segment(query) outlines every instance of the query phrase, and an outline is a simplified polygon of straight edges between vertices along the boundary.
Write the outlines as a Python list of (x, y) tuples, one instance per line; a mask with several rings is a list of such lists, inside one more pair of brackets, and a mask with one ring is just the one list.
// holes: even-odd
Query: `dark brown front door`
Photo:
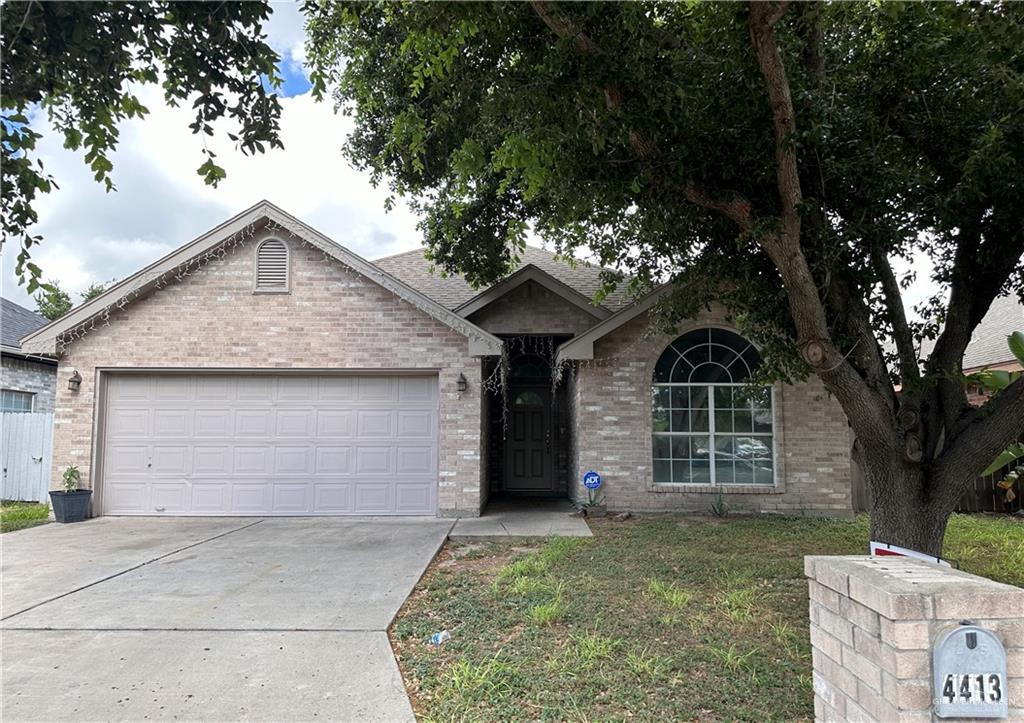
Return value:
[(551, 431), (552, 411), (550, 386), (539, 386), (512, 386), (509, 395), (509, 426), (505, 448), (506, 471), (504, 485), (505, 491), (519, 493), (549, 494), (555, 491), (552, 466), (552, 438)]

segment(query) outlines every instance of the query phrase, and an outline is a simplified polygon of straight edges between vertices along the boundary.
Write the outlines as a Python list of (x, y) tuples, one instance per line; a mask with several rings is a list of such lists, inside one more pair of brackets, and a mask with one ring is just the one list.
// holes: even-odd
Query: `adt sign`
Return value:
[(602, 477), (595, 471), (591, 470), (586, 472), (583, 476), (582, 481), (585, 487), (590, 490), (596, 490), (602, 485)]

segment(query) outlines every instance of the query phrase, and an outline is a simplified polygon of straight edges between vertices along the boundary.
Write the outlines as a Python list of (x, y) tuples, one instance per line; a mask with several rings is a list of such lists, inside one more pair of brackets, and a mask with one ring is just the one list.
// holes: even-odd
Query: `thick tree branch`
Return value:
[(702, 207), (718, 212), (736, 224), (743, 233), (749, 233), (753, 227), (752, 211), (750, 202), (741, 196), (733, 195), (727, 198), (712, 193), (693, 181), (687, 181), (684, 188), (684, 195), (690, 202)]
[(893, 330), (894, 341), (896, 346), (900, 364), (900, 375), (905, 388), (909, 382), (916, 381), (921, 377), (912, 334), (907, 321), (900, 287), (886, 255), (876, 247), (871, 251), (872, 263), (881, 281), (883, 298), (888, 318)]

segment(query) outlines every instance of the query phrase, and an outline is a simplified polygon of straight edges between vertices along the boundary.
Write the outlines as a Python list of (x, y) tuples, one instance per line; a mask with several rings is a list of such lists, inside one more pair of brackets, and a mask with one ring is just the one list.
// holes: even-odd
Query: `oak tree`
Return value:
[[(938, 555), (950, 513), (964, 489), (1024, 428), (1024, 380), (1017, 380), (979, 408), (969, 406), (962, 381), (962, 357), (973, 332), (998, 294), (1024, 293), (1024, 3), (556, 3), (539, 0), (528, 3), (305, 3), (314, 89), (333, 98), (356, 122), (345, 149), (354, 163), (418, 204), (430, 256), (439, 268), (484, 285), (505, 274), (531, 229), (567, 254), (586, 246), (606, 265), (622, 269), (636, 294), (670, 279), (673, 291), (658, 308), (658, 322), (670, 324), (715, 299), (728, 306), (741, 329), (762, 345), (765, 376), (790, 381), (815, 373), (845, 411), (857, 439), (853, 454), (870, 484), (872, 536)], [(894, 260), (928, 257), (941, 291), (914, 316), (908, 314)], [(920, 359), (921, 341), (933, 337), (933, 351)]]

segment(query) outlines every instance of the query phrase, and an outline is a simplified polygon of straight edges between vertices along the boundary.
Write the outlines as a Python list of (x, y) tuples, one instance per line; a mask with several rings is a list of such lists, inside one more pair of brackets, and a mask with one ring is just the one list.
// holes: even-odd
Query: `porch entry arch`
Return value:
[(750, 378), (761, 362), (760, 354), (751, 343), (735, 332), (715, 327), (704, 327), (687, 332), (670, 343), (658, 359), (652, 377), (652, 445), (653, 475), (655, 484), (730, 486), (774, 486), (774, 430), (771, 387), (750, 385)]

